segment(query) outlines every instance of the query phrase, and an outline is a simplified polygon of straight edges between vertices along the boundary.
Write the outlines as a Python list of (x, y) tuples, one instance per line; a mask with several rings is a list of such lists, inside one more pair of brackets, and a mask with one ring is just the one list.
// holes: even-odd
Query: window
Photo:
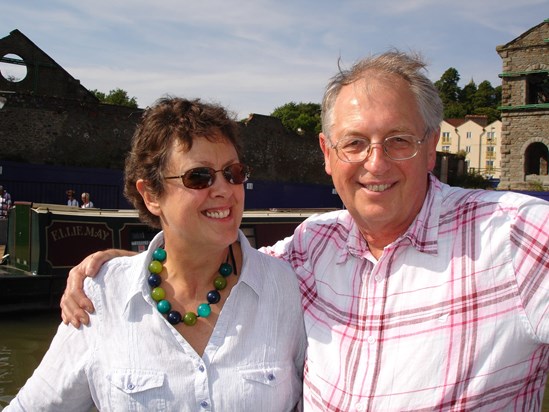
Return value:
[(451, 143), (450, 132), (442, 132), (442, 143)]
[(442, 146), (442, 151), (445, 152), (449, 152), (450, 150), (450, 146)]
[(471, 139), (472, 135), (472, 132), (467, 132), (466, 134), (466, 138), (469, 139)]
[(532, 73), (534, 74), (529, 74), (526, 78), (527, 95), (526, 96), (526, 104), (542, 104), (549, 103), (549, 73)]
[(493, 146), (487, 146), (486, 148), (487, 152), (489, 152), (494, 153), (495, 151), (495, 147)]
[(466, 153), (470, 153), (471, 151), (471, 146), (466, 146), (465, 149)]

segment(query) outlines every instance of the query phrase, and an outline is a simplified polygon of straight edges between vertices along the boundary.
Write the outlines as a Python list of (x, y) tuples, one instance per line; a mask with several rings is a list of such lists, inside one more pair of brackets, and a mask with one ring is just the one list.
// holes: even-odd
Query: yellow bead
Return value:
[(164, 289), (160, 287), (155, 287), (151, 292), (151, 296), (154, 300), (158, 302), (159, 301), (165, 299), (165, 294), (166, 296)]

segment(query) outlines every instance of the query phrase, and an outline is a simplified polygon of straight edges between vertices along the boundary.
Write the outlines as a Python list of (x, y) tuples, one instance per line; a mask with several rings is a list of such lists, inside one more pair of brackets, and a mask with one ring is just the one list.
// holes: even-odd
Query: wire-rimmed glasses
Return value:
[(369, 156), (374, 145), (381, 145), (385, 154), (391, 159), (397, 161), (410, 159), (416, 156), (419, 151), (421, 145), (425, 140), (425, 136), (421, 139), (411, 135), (396, 135), (385, 138), (381, 143), (371, 143), (369, 139), (354, 136), (344, 137), (339, 140), (334, 145), (329, 139), (326, 139), (331, 147), (335, 150), (339, 159), (348, 163), (356, 163), (363, 162)]

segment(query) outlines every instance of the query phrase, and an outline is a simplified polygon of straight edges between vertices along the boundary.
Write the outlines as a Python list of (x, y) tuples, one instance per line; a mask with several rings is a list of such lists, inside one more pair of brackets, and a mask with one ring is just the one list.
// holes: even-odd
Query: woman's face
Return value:
[[(234, 242), (237, 238), (238, 229), (241, 223), (244, 206), (244, 188), (242, 184), (236, 185), (230, 184), (224, 177), (222, 173), (217, 172), (212, 186), (198, 190), (185, 187), (180, 179), (166, 179), (164, 182), (165, 192), (151, 203), (146, 200), (147, 206), (152, 213), (160, 217), (166, 243), (176, 242), (182, 246), (197, 248), (212, 248), (225, 247)], [(193, 168), (200, 167), (208, 167), (219, 170), (240, 161), (233, 144), (220, 136), (213, 142), (205, 138), (194, 138), (192, 150), (187, 151), (177, 142), (173, 143), (164, 176), (174, 176), (181, 175)]]

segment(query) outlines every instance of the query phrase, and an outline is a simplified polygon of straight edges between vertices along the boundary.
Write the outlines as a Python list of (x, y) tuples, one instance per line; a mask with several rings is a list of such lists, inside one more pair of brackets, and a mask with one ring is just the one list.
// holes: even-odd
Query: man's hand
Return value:
[(89, 324), (89, 317), (88, 313), (93, 313), (94, 308), (92, 303), (83, 292), (83, 283), (86, 276), (94, 277), (105, 262), (119, 256), (130, 256), (135, 254), (135, 252), (119, 249), (108, 249), (108, 250), (96, 252), (88, 256), (81, 262), (70, 270), (67, 280), (67, 285), (61, 300), (60, 304), (62, 311), (61, 315), (64, 324), (71, 323), (75, 328), (79, 328), (81, 324), (85, 325)]

